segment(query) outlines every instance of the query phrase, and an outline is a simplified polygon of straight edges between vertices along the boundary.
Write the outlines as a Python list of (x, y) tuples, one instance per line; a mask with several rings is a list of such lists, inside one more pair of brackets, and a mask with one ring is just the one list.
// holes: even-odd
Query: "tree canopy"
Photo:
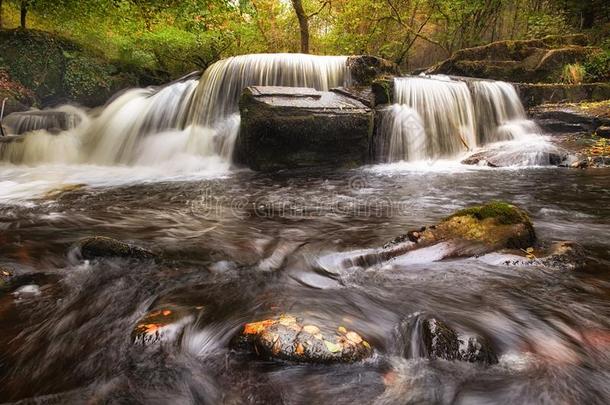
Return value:
[(300, 0), (94, 0), (85, 2), (77, 0), (0, 0), (1, 23), (6, 29), (23, 26), (57, 33), (100, 50), (110, 57), (152, 69), (158, 69), (177, 74), (206, 67), (219, 58), (239, 54), (259, 52), (309, 52), (323, 54), (374, 54), (393, 60), (407, 68), (426, 66), (448, 57), (457, 50), (501, 39), (519, 39), (539, 37), (549, 34), (587, 31), (600, 43), (607, 39), (610, 31), (610, 3), (604, 0)]

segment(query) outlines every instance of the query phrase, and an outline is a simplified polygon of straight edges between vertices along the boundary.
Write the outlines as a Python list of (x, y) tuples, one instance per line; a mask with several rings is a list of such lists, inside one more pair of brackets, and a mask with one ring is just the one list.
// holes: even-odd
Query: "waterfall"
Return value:
[(87, 119), (86, 113), (82, 110), (78, 108), (70, 106), (63, 106), (59, 108), (48, 110), (35, 110), (17, 113), (7, 116), (3, 123), (8, 129), (9, 133), (17, 135), (43, 129), (57, 132), (74, 128)]
[[(304, 87), (326, 90), (347, 84), (349, 80), (346, 56), (322, 56), (295, 54), (257, 54), (232, 57), (215, 63), (207, 69), (199, 80), (189, 77), (160, 88), (134, 89), (121, 94), (99, 111), (79, 112), (80, 120), (69, 125), (56, 125), (48, 121), (59, 109), (45, 112), (47, 121), (40, 119), (40, 114), (30, 114), (30, 123), (21, 125), (18, 133), (29, 132), (16, 142), (3, 142), (0, 146), (0, 160), (18, 164), (57, 163), (111, 165), (155, 165), (189, 156), (220, 157), (229, 164), (240, 125), (238, 102), (244, 88), (253, 85)], [(56, 135), (40, 128), (57, 127), (63, 131)], [(47, 156), (44, 152), (48, 147), (52, 156)]]
[(483, 145), (487, 143), (510, 140), (522, 137), (523, 135), (539, 131), (533, 121), (528, 121), (524, 108), (514, 87), (509, 83), (498, 81), (480, 80), (482, 81), (471, 81), (470, 85), (474, 99), (477, 124), (477, 139), (479, 144)]
[(489, 143), (515, 139), (538, 131), (535, 124), (527, 120), (525, 111), (513, 86), (507, 83), (485, 80), (455, 80), (445, 76), (426, 76), (424, 77), (406, 77), (394, 79), (394, 92), (395, 104), (380, 111), (381, 119), (378, 132), (382, 141), (383, 159), (390, 161), (414, 161), (427, 159), (452, 157)]

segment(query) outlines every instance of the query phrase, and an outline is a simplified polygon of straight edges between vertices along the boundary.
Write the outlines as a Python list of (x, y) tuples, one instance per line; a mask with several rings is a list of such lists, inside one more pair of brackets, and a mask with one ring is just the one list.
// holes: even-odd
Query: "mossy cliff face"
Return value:
[(129, 68), (108, 60), (91, 50), (85, 49), (70, 40), (47, 33), (34, 30), (0, 30), (0, 65), (10, 74), (11, 78), (33, 92), (42, 107), (63, 102), (72, 102), (91, 107), (101, 105), (115, 93), (124, 88), (156, 83), (143, 83), (138, 74)]

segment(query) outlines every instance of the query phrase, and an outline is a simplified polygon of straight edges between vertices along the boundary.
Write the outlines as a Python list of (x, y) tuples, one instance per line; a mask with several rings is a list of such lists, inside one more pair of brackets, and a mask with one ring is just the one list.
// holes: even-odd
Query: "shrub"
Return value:
[(584, 80), (586, 73), (585, 69), (580, 63), (573, 64), (565, 64), (562, 70), (561, 80), (563, 83), (574, 84), (581, 84)]
[(587, 81), (594, 82), (603, 82), (610, 81), (610, 50), (605, 50), (605, 51), (596, 53), (591, 56), (584, 64), (584, 69), (586, 73), (586, 77)]

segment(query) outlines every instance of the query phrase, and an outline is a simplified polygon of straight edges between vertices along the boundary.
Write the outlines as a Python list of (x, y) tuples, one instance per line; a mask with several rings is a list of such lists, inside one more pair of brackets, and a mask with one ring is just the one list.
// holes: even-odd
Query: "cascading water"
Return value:
[[(347, 57), (291, 54), (258, 54), (233, 57), (219, 61), (207, 69), (200, 80), (188, 79), (171, 84), (159, 89), (136, 89), (126, 92), (115, 99), (100, 112), (91, 113), (91, 119), (83, 119), (79, 125), (67, 128), (57, 136), (44, 131), (31, 132), (18, 142), (6, 142), (0, 145), (0, 160), (18, 164), (56, 163), (110, 165), (155, 165), (187, 156), (210, 157), (221, 157), (222, 165), (228, 165), (239, 128), (238, 101), (243, 88), (253, 85), (270, 85), (314, 88), (322, 91), (348, 83)], [(37, 129), (45, 124), (38, 123)]]
[(394, 83), (395, 104), (382, 110), (379, 131), (381, 142), (386, 144), (381, 147), (385, 154), (381, 158), (388, 161), (415, 161), (436, 158), (454, 157), (464, 152), (489, 143), (523, 138), (538, 133), (537, 126), (526, 118), (525, 111), (513, 86), (504, 82), (476, 80), (460, 81), (443, 76), (395, 78)]

